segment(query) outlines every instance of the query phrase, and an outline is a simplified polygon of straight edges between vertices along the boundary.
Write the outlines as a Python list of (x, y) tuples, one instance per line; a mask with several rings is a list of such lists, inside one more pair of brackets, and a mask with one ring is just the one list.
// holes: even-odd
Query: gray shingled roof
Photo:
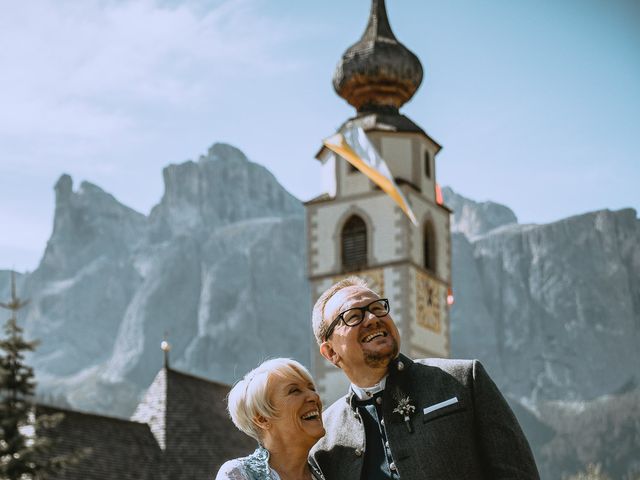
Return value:
[(65, 417), (55, 428), (44, 434), (57, 442), (52, 454), (57, 455), (65, 453), (89, 446), (93, 451), (86, 459), (59, 475), (54, 480), (143, 480), (150, 479), (193, 480), (213, 478), (219, 467), (226, 460), (251, 453), (255, 447), (255, 441), (236, 429), (228, 417), (225, 400), (230, 388), (226, 385), (167, 369), (161, 369), (134, 415), (137, 421), (121, 419), (45, 406), (37, 406), (38, 414), (62, 413)]
[(53, 480), (145, 480), (157, 479), (161, 464), (162, 454), (150, 430), (148, 425), (121, 419), (45, 406), (37, 406), (37, 415), (63, 413), (63, 420), (53, 429), (44, 434), (54, 440), (53, 456), (70, 453), (86, 447), (91, 448), (92, 452), (79, 463), (56, 476)]
[(170, 479), (200, 479), (211, 478), (222, 464), (226, 460), (251, 453), (256, 448), (256, 441), (236, 429), (229, 418), (226, 409), (226, 397), (230, 389), (225, 385), (178, 372), (167, 368), (167, 415), (166, 419), (167, 439), (165, 455), (165, 469)]

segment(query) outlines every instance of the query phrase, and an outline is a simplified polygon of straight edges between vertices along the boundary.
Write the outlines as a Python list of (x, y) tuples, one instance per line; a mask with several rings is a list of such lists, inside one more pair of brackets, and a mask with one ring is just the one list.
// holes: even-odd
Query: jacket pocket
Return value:
[(423, 423), (454, 413), (459, 412), (464, 410), (463, 402), (457, 397), (453, 397), (423, 408)]

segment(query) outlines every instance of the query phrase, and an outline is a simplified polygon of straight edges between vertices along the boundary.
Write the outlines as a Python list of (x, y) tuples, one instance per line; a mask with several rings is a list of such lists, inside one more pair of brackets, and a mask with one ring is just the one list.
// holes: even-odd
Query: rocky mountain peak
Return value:
[(223, 143), (215, 143), (208, 149), (207, 156), (200, 156), (200, 161), (226, 161), (249, 162), (249, 160), (243, 152), (237, 148), (229, 144)]
[(64, 173), (55, 184), (56, 202), (53, 231), (41, 263), (42, 272), (50, 272), (48, 274), (63, 275), (67, 269), (74, 270), (80, 265), (87, 264), (95, 260), (95, 251), (103, 249), (114, 253), (130, 248), (137, 243), (141, 232), (146, 222), (145, 216), (122, 204), (111, 195), (92, 183), (83, 181), (77, 191), (73, 192), (73, 179)]
[(70, 175), (66, 174), (62, 174), (56, 183), (54, 187), (56, 200), (56, 205), (63, 203), (68, 201), (72, 194), (73, 181)]
[(304, 306), (310, 296), (305, 278), (303, 205), (287, 192), (265, 168), (252, 162), (236, 147), (216, 143), (200, 159), (169, 166), (164, 170), (166, 192), (149, 217), (137, 213), (94, 184), (82, 181), (75, 191), (72, 177), (63, 174), (56, 184), (56, 205), (54, 229), (39, 268), (25, 278), (24, 295), (32, 300), (23, 313), (27, 333), (43, 340), (34, 359), (40, 387), (53, 395), (63, 396), (72, 406), (128, 415), (162, 363), (158, 345), (166, 331), (172, 345), (172, 364), (190, 372), (230, 382), (268, 356), (293, 356), (306, 362), (310, 353), (307, 322), (288, 323), (284, 329), (272, 328), (287, 319), (308, 318), (309, 312), (300, 313), (300, 303), (290, 302), (290, 298), (301, 299)]
[(110, 194), (106, 193), (103, 189), (96, 185), (90, 182), (86, 181), (82, 181), (78, 190), (78, 196), (83, 197), (104, 198), (109, 200), (106, 201), (111, 201), (116, 203), (120, 203)]
[(165, 192), (159, 205), (152, 210), (151, 217), (154, 228), (154, 236), (163, 239), (195, 229), (206, 229), (258, 217), (290, 215), (303, 217), (303, 209), (299, 201), (285, 190), (267, 169), (250, 161), (240, 150), (228, 144), (216, 143), (208, 151), (207, 155), (199, 158), (198, 162), (188, 161), (181, 164), (171, 164), (163, 170)]
[(451, 224), (451, 229), (454, 233), (459, 232), (464, 234), (470, 238), (484, 234), (496, 228), (517, 223), (517, 218), (514, 212), (506, 206), (490, 201), (480, 202), (476, 202), (460, 195), (455, 192), (449, 187), (444, 187), (442, 191), (445, 204), (453, 210), (453, 214)]

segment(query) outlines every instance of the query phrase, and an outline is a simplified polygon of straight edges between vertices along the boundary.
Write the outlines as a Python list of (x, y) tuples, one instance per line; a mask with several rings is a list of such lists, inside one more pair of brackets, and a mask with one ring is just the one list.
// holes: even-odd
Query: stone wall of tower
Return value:
[[(395, 178), (407, 182), (413, 186), (427, 199), (435, 203), (435, 157), (441, 147), (428, 137), (414, 133), (395, 133), (391, 135), (375, 131), (370, 133), (370, 137), (381, 155), (387, 163)], [(426, 174), (427, 168), (425, 164), (428, 160), (429, 177)]]
[[(395, 178), (414, 187), (428, 200), (435, 203), (435, 157), (441, 147), (428, 137), (424, 135), (415, 133), (392, 133), (377, 131), (367, 132), (369, 138), (388, 165)], [(376, 189), (374, 185), (347, 162), (341, 159), (324, 168), (328, 170), (324, 175), (328, 176), (335, 175), (332, 179), (327, 178), (327, 183), (336, 183), (335, 193), (330, 194), (334, 198), (348, 197), (369, 192)], [(428, 160), (430, 176), (425, 175), (427, 168), (425, 164)], [(332, 190), (328, 186), (327, 191)]]
[[(333, 277), (343, 273), (340, 254), (341, 244), (341, 231), (346, 221), (354, 214), (360, 216), (367, 226), (368, 265), (379, 265), (404, 260), (406, 256), (405, 240), (402, 225), (405, 220), (404, 215), (384, 192), (370, 190), (350, 197), (344, 197), (307, 206), (308, 244), (308, 271), (311, 279), (318, 277)], [(365, 176), (358, 172), (359, 176), (371, 183)]]

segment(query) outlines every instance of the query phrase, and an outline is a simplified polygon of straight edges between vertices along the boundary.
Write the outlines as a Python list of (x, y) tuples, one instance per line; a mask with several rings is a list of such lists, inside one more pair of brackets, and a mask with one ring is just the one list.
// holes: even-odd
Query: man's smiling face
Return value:
[[(368, 370), (386, 368), (391, 360), (398, 355), (400, 343), (399, 333), (390, 314), (379, 318), (367, 311), (361, 323), (350, 328), (341, 321), (337, 324), (329, 339), (321, 345), (321, 352), (327, 359), (344, 370), (351, 380), (355, 382), (352, 377), (361, 378)], [(324, 322), (329, 325), (339, 314), (351, 308), (367, 306), (380, 297), (372, 291), (358, 286), (351, 286), (338, 291), (334, 296), (330, 298), (325, 307)]]

